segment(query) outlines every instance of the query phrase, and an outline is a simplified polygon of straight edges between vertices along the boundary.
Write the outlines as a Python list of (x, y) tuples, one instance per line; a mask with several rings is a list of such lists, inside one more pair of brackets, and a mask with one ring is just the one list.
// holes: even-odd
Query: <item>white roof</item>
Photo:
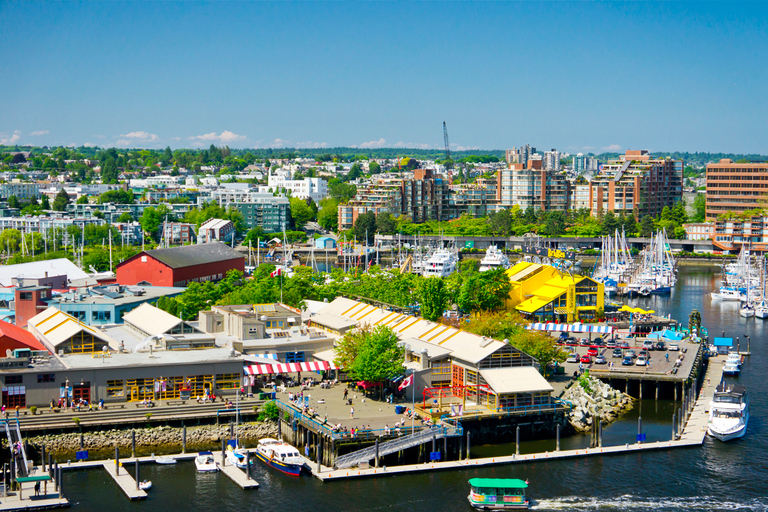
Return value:
[(498, 394), (534, 393), (539, 392), (550, 393), (554, 391), (553, 387), (543, 377), (535, 367), (513, 367), (511, 368), (487, 369), (481, 369), (480, 374), (494, 391)]
[(145, 303), (124, 315), (123, 319), (125, 323), (132, 325), (151, 336), (165, 333), (174, 327), (181, 323), (181, 319), (147, 303)]
[(53, 307), (46, 308), (46, 310), (29, 320), (28, 323), (33, 331), (38, 333), (38, 338), (51, 352), (56, 353), (58, 346), (79, 332), (84, 331), (105, 342), (114, 350), (118, 348), (114, 340), (107, 335), (80, 322), (72, 316)]
[(67, 258), (60, 258), (59, 259), (45, 260), (41, 261), (0, 266), (0, 285), (5, 286), (12, 286), (12, 278), (45, 278), (47, 273), (48, 277), (66, 275), (69, 280), (88, 278), (88, 275)]
[(333, 362), (336, 356), (335, 348), (323, 351), (317, 352), (311, 355), (315, 359), (321, 361)]

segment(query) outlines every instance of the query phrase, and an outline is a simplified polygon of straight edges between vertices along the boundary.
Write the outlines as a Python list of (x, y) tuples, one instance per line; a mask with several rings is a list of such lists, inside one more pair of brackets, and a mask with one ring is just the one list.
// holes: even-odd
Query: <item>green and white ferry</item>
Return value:
[(520, 479), (508, 479), (474, 478), (469, 481), (471, 488), (468, 500), (472, 507), (487, 510), (522, 509), (529, 509), (530, 501), (526, 498), (526, 490), (528, 487), (528, 482)]

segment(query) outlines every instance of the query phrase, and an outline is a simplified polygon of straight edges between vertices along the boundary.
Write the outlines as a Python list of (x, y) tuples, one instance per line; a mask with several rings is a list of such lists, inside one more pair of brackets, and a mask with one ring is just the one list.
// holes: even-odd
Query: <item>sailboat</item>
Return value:
[(750, 281), (751, 280), (747, 279), (747, 285), (746, 300), (743, 304), (739, 312), (740, 316), (747, 318), (755, 316), (755, 309), (752, 305), (750, 301)]
[(227, 461), (241, 469), (247, 469), (248, 464), (253, 464), (253, 460), (249, 460), (247, 456), (248, 452), (247, 448), (240, 447), (238, 438), (239, 430), (239, 391), (236, 397), (236, 420), (234, 428), (235, 430), (235, 436), (234, 445), (228, 444), (226, 451), (226, 455)]
[(755, 317), (763, 319), (768, 318), (768, 303), (766, 300), (766, 292), (765, 288), (766, 276), (765, 260), (763, 258), (761, 265), (761, 294), (760, 299), (755, 305)]

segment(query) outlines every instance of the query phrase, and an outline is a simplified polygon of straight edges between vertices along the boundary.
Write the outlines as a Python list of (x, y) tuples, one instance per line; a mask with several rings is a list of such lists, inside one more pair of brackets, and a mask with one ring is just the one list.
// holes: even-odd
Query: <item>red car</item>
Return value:
[(587, 354), (591, 356), (597, 356), (599, 352), (599, 348), (597, 346), (593, 345), (588, 348)]
[(592, 360), (591, 355), (588, 354), (581, 357), (581, 363), (591, 364), (592, 362)]

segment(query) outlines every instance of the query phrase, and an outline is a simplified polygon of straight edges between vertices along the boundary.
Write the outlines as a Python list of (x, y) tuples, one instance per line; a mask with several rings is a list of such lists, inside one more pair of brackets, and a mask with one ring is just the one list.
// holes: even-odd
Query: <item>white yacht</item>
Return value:
[(746, 387), (739, 385), (733, 385), (722, 382), (715, 391), (713, 399), (710, 403), (710, 409), (708, 433), (723, 442), (745, 436), (746, 430), (749, 418), (749, 402)]
[(739, 290), (731, 287), (720, 287), (719, 292), (711, 292), (711, 297), (713, 300), (730, 301), (742, 301), (742, 295)]
[(768, 302), (763, 300), (758, 303), (755, 307), (755, 317), (763, 319), (768, 318)]
[(740, 316), (747, 318), (754, 316), (755, 316), (756, 312), (754, 307), (748, 302), (742, 305), (739, 312)]
[(723, 368), (723, 375), (736, 376), (740, 374), (740, 360), (729, 357), (725, 362)]
[(429, 259), (424, 262), (422, 275), (426, 277), (434, 277), (432, 276), (446, 277), (457, 270), (458, 259), (454, 253), (447, 249), (437, 249)]
[(502, 252), (498, 250), (497, 246), (492, 245), (487, 248), (485, 257), (481, 261), (479, 271), (481, 272), (500, 268), (509, 269), (511, 265), (509, 258)]

